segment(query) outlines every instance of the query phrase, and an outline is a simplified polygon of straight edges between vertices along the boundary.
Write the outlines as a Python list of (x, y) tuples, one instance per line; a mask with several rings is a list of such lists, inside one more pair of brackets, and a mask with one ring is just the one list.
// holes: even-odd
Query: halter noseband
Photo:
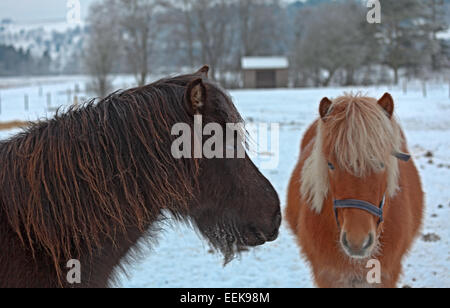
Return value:
[[(381, 202), (378, 207), (368, 202), (360, 200), (354, 199), (338, 200), (334, 200), (334, 211), (337, 224), (340, 230), (340, 225), (338, 217), (338, 210), (347, 208), (363, 210), (379, 218), (378, 227), (384, 222), (383, 212), (386, 202), (386, 193), (385, 193)], [(409, 162), (411, 155), (403, 153), (398, 152), (394, 152), (392, 155), (398, 159), (405, 162)], [(333, 165), (329, 164), (330, 168), (334, 169)]]
[(336, 221), (339, 228), (340, 228), (340, 225), (338, 217), (338, 209), (344, 209), (348, 208), (357, 209), (363, 210), (379, 218), (378, 226), (384, 222), (383, 211), (386, 201), (386, 193), (378, 207), (368, 202), (360, 200), (353, 199), (339, 200), (334, 200), (334, 209)]

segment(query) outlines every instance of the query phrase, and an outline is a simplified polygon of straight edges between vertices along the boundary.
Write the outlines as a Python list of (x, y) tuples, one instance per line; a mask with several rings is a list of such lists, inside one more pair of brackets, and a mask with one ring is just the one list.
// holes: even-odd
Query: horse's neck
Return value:
[[(109, 239), (105, 239), (99, 249), (97, 248), (91, 256), (87, 251), (80, 262), (83, 267), (82, 270), (82, 287), (106, 287), (115, 285), (121, 273), (125, 273), (127, 265), (136, 259), (140, 252), (140, 240), (143, 240), (142, 245), (146, 245), (147, 241), (143, 237), (147, 236), (146, 232), (134, 227), (130, 227), (125, 234), (118, 235), (114, 240), (114, 242)], [(151, 224), (149, 224), (148, 229), (151, 229)]]

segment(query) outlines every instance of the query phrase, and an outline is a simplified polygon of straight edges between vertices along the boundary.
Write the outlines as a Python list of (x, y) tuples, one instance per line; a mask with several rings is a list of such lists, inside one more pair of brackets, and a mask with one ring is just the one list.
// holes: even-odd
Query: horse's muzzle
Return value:
[(370, 256), (373, 250), (375, 242), (375, 237), (373, 233), (369, 234), (362, 243), (355, 243), (351, 241), (347, 238), (347, 233), (343, 231), (341, 238), (341, 244), (346, 254), (352, 258), (359, 259), (366, 258)]

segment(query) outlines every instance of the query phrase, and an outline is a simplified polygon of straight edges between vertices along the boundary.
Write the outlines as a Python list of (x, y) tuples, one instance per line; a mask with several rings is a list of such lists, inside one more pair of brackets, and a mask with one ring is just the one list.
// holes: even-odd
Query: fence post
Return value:
[(407, 80), (406, 78), (403, 82), (403, 94), (406, 95), (407, 93)]
[(427, 96), (427, 91), (426, 82), (424, 79), (422, 82), (422, 87), (423, 97), (426, 98)]
[(25, 94), (24, 97), (24, 105), (25, 111), (28, 111), (29, 109), (29, 98), (28, 94)]

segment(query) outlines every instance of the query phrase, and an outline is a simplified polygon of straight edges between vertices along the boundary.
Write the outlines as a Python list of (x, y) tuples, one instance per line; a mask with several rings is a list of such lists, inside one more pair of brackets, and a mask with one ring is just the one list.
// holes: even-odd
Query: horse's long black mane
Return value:
[(42, 251), (50, 255), (58, 272), (61, 260), (67, 260), (98, 249), (105, 239), (109, 239), (114, 245), (118, 234), (125, 234), (129, 226), (135, 226), (142, 231), (166, 209), (176, 214), (184, 211), (195, 195), (198, 165), (196, 160), (176, 160), (170, 153), (172, 140), (171, 129), (174, 123), (191, 123), (193, 119), (186, 110), (183, 97), (186, 84), (195, 76), (187, 75), (171, 79), (165, 79), (144, 87), (117, 92), (98, 102), (91, 101), (78, 108), (72, 106), (68, 111), (58, 114), (52, 119), (35, 123), (18, 135), (0, 144), (0, 215), (5, 215), (10, 226), (20, 238), (23, 244), (35, 253)]

